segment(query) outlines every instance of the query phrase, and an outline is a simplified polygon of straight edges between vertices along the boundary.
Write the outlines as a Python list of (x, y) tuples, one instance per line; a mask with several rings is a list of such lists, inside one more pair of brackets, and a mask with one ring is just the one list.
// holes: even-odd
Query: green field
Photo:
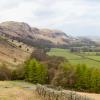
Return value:
[(100, 56), (86, 56), (89, 58), (100, 61)]
[(94, 67), (99, 67), (100, 65), (100, 61), (99, 63), (100, 59), (100, 56), (98, 56), (97, 57), (96, 52), (92, 52), (82, 53), (73, 53), (68, 50), (69, 49), (63, 49), (53, 48), (50, 50), (51, 51), (47, 53), (48, 55), (53, 56), (53, 55), (58, 56), (64, 57), (69, 60), (70, 63), (74, 65), (81, 64), (86, 64), (87, 66)]
[(66, 58), (67, 59), (80, 59), (83, 58), (79, 56), (71, 53), (70, 54), (69, 50), (64, 49), (52, 48), (50, 52), (47, 54), (50, 55), (61, 56)]

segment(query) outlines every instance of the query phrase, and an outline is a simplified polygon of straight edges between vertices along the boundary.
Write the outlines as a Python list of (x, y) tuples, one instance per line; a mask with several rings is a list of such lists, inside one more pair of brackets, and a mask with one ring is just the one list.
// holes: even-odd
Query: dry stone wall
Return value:
[(70, 91), (66, 92), (62, 90), (63, 91), (58, 91), (54, 89), (49, 88), (45, 86), (40, 85), (38, 84), (36, 88), (36, 90), (37, 94), (43, 98), (45, 100), (95, 100), (90, 98), (89, 98), (85, 96), (82, 96), (74, 92)]

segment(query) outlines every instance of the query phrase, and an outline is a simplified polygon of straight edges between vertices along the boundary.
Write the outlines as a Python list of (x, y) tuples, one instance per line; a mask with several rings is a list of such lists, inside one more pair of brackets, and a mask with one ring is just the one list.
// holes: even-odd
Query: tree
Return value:
[(89, 71), (87, 70), (89, 70), (85, 64), (80, 65), (80, 64), (76, 66), (76, 80), (75, 87), (81, 90), (82, 89), (87, 89), (88, 88), (88, 84), (90, 83), (88, 83), (90, 75), (89, 77)]
[(38, 82), (42, 84), (46, 82), (45, 81), (47, 78), (47, 70), (45, 65), (41, 64), (40, 63), (37, 69), (38, 78)]
[(45, 66), (37, 61), (38, 60), (32, 59), (30, 59), (26, 61), (24, 65), (25, 75), (25, 80), (26, 80), (33, 83), (41, 83), (41, 84), (45, 83), (47, 72), (47, 70)]
[(90, 86), (91, 91), (96, 92), (100, 92), (100, 69), (95, 68), (91, 68), (93, 69), (91, 73), (91, 77), (90, 82), (91, 83)]
[(61, 86), (65, 88), (69, 88), (78, 90), (83, 91), (96, 92), (100, 93), (100, 70), (99, 68), (89, 67), (88, 67), (84, 64), (79, 64), (76, 66), (72, 66), (67, 63), (63, 63), (59, 68), (52, 81), (52, 84), (56, 86)]
[(73, 87), (73, 86), (75, 82), (75, 71), (74, 67), (70, 65), (71, 64), (64, 62), (66, 63), (63, 63), (60, 65), (58, 70), (57, 73), (56, 73), (54, 78), (53, 79), (52, 84), (59, 86), (61, 86), (65, 88), (68, 87), (68, 88)]

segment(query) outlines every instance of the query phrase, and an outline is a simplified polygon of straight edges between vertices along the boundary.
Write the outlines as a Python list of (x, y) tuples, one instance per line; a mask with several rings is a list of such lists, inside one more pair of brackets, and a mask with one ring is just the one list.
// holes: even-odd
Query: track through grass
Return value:
[[(81, 64), (86, 64), (87, 66), (94, 67), (100, 67), (100, 61), (99, 63), (100, 59), (100, 56), (96, 56), (96, 52), (91, 53), (87, 52), (89, 53), (83, 54), (85, 53), (73, 53), (71, 52), (67, 49), (51, 48), (53, 49), (50, 50), (50, 52), (46, 53), (51, 56), (55, 55), (53, 56), (58, 56), (65, 57), (70, 63), (74, 65)], [(89, 54), (90, 54), (93, 56), (89, 56)]]

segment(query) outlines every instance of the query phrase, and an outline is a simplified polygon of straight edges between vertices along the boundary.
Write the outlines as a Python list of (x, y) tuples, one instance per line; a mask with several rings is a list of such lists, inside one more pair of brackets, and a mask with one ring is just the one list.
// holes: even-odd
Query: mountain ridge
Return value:
[[(34, 27), (29, 26), (28, 24), (23, 22), (7, 21), (8, 22), (4, 22), (0, 24), (0, 34), (4, 34), (10, 37), (11, 38), (13, 38), (25, 43), (29, 44), (27, 45), (38, 46), (36, 45), (40, 46), (53, 47), (65, 47), (73, 44), (74, 43), (81, 43), (81, 40), (78, 38), (74, 38), (76, 37), (69, 36), (64, 32), (59, 30), (47, 29), (48, 28), (41, 29)], [(92, 40), (88, 40), (86, 41), (90, 41)]]
[[(39, 39), (43, 39), (48, 40), (54, 43), (55, 43), (55, 41), (59, 42), (60, 43), (64, 42), (63, 43), (65, 42), (62, 40), (63, 39), (66, 38), (67, 35), (63, 32), (56, 30), (44, 29), (40, 29), (32, 27), (31, 27), (27, 24), (23, 22), (19, 22), (9, 21), (8, 22), (4, 22), (0, 24), (0, 29), (4, 29), (2, 30), (9, 35), (16, 37), (21, 37), (19, 36), (24, 37), (26, 37)], [(60, 42), (55, 39), (55, 40), (54, 42), (53, 38), (56, 38), (56, 36), (58, 40), (60, 35)], [(62, 37), (62, 39), (61, 39), (61, 35)]]

